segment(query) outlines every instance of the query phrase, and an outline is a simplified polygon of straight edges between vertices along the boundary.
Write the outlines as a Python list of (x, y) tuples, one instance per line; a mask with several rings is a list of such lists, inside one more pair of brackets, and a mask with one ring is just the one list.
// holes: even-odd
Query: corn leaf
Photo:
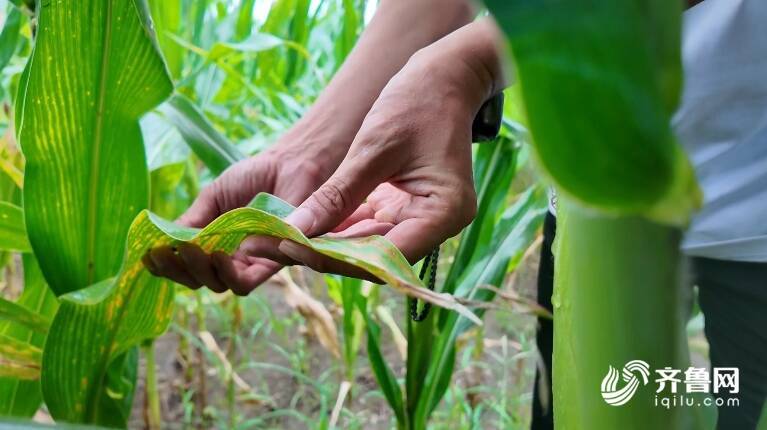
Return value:
[(163, 333), (170, 321), (173, 302), (173, 286), (167, 281), (152, 277), (142, 264), (142, 259), (150, 249), (162, 246), (174, 246), (181, 242), (195, 243), (208, 252), (216, 250), (231, 253), (246, 236), (256, 234), (266, 235), (293, 240), (325, 255), (362, 268), (403, 293), (458, 312), (475, 322), (479, 322), (475, 316), (451, 296), (427, 290), (397, 248), (382, 237), (350, 239), (307, 238), (281, 219), (292, 211), (292, 206), (272, 196), (260, 193), (249, 207), (227, 212), (202, 230), (178, 226), (147, 211), (140, 212), (129, 231), (124, 263), (117, 277), (61, 297), (61, 306), (53, 322), (45, 348), (42, 378), (43, 391), (47, 406), (54, 417), (65, 421), (124, 426), (124, 422), (116, 421), (109, 408), (98, 401), (107, 395), (108, 388), (116, 379), (107, 372), (116, 357), (127, 352), (144, 340), (156, 337)]
[(22, 20), (22, 12), (17, 8), (12, 8), (8, 14), (2, 31), (0, 34), (0, 71), (2, 71), (9, 62), (16, 50), (18, 44)]
[(395, 375), (389, 366), (380, 348), (380, 328), (376, 322), (370, 317), (370, 313), (367, 311), (366, 299), (360, 295), (357, 305), (365, 320), (365, 326), (367, 333), (367, 352), (371, 367), (377, 382), (387, 401), (395, 415), (397, 421), (402, 428), (406, 428), (406, 416), (402, 393)]
[(0, 298), (0, 321), (6, 321), (23, 326), (35, 332), (43, 334), (47, 333), (51, 323), (47, 318), (19, 304)]
[(22, 93), (19, 140), (27, 160), (24, 191), (25, 213), (29, 238), (50, 287), (59, 295), (85, 287), (112, 276), (118, 271), (122, 259), (121, 248), (114, 246), (125, 238), (131, 222), (142, 209), (147, 207), (149, 197), (147, 168), (138, 118), (171, 94), (172, 86), (162, 59), (157, 51), (147, 24), (148, 14), (144, 0), (64, 0), (40, 2), (34, 51), (29, 61)]
[(692, 210), (700, 204), (700, 197), (690, 165), (671, 133), (669, 116), (679, 96), (681, 69), (679, 54), (681, 10), (681, 2), (659, 0), (619, 2), (609, 0), (561, 1), (487, 0), (486, 3), (509, 38), (526, 113), (539, 163), (555, 182), (562, 193), (583, 204), (616, 213), (637, 213), (652, 216), (660, 221), (680, 225), (687, 222)]
[[(17, 302), (19, 306), (27, 310), (25, 319), (0, 322), (0, 335), (37, 349), (42, 349), (50, 323), (49, 319), (54, 315), (58, 307), (58, 301), (45, 282), (36, 260), (32, 254), (24, 254), (22, 258), (24, 270), (24, 289)], [(17, 377), (0, 378), (0, 416), (32, 417), (39, 407), (42, 399), (39, 380), (27, 381), (21, 380)], [(5, 319), (0, 314), (0, 320)]]
[(10, 203), (4, 202), (0, 202), (0, 250), (9, 251), (27, 252), (31, 251), (31, 246), (28, 241), (24, 224), (24, 215), (22, 209)]
[[(508, 208), (496, 223), (495, 237), (488, 248), (484, 249), (483, 253), (475, 255), (472, 262), (460, 278), (454, 294), (458, 297), (463, 297), (475, 302), (488, 302), (494, 299), (495, 293), (479, 287), (483, 285), (500, 286), (506, 273), (513, 269), (535, 238), (547, 210), (545, 192), (538, 187), (533, 187), (519, 197), (516, 203)], [(449, 385), (455, 358), (455, 343), (458, 337), (470, 327), (470, 323), (459, 315), (441, 314), (437, 325), (439, 334), (431, 347), (431, 356), (421, 375), (420, 390), (414, 414), (414, 428), (420, 429), (425, 428), (428, 418), (444, 394)], [(478, 309), (477, 314), (481, 317), (485, 311)]]
[(169, 35), (178, 33), (181, 27), (181, 0), (149, 0), (148, 2), (153, 20), (158, 42), (162, 50), (163, 56), (173, 79), (180, 79), (183, 65), (184, 51), (171, 39)]
[(35, 367), (39, 369), (42, 357), (42, 353), (41, 349), (24, 342), (0, 333), (0, 361), (9, 361), (25, 365), (29, 367)]
[(176, 93), (160, 109), (177, 128), (189, 146), (205, 165), (216, 175), (221, 173), (232, 164), (245, 158), (244, 154), (240, 151), (225, 137), (215, 129), (205, 116), (189, 99), (182, 95)]

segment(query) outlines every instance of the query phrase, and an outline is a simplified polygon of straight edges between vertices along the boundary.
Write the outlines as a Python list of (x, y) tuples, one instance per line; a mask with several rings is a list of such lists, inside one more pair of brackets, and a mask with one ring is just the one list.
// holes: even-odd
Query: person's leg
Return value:
[(738, 397), (740, 406), (719, 406), (718, 430), (752, 430), (756, 428), (767, 394), (767, 367), (764, 363), (767, 358), (767, 263), (748, 263), (696, 258), (694, 262), (697, 283), (699, 287), (699, 302), (705, 317), (705, 332), (709, 342), (712, 368), (725, 367), (735, 367), (739, 369), (739, 393), (730, 395), (728, 391), (713, 395), (725, 398)]
[[(541, 367), (537, 367), (533, 397), (533, 406), (531, 426), (531, 430), (553, 430), (553, 410), (551, 384), (552, 374), (553, 323), (550, 319), (538, 318), (537, 346), (541, 357), (545, 375), (541, 375)], [(553, 292), (554, 266), (554, 260), (552, 252), (552, 243), (554, 239), (556, 227), (556, 218), (549, 212), (545, 220), (537, 284), (538, 284), (538, 303), (550, 311), (553, 311), (551, 300)], [(546, 379), (541, 382), (542, 377)]]

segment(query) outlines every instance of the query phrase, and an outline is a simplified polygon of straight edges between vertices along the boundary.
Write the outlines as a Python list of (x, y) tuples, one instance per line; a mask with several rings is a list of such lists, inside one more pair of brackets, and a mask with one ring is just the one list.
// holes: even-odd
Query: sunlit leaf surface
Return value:
[(146, 24), (146, 6), (142, 0), (66, 0), (39, 2), (34, 50), (27, 67), (26, 84), (21, 91), (19, 140), (26, 158), (24, 200), (28, 234), (48, 283), (58, 295), (73, 291), (113, 276), (120, 267), (122, 246), (114, 246), (123, 241), (133, 218), (149, 204), (148, 175), (138, 118), (171, 94), (172, 84)]

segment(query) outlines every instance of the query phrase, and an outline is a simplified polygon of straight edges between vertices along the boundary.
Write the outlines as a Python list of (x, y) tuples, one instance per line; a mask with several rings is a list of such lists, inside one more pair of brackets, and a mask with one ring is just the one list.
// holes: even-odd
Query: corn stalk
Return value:
[(555, 422), (559, 428), (619, 429), (650, 428), (679, 429), (691, 424), (679, 411), (654, 407), (652, 399), (655, 390), (644, 386), (650, 381), (631, 378), (631, 370), (623, 370), (621, 384), (637, 383), (636, 397), (621, 405), (609, 406), (602, 397), (610, 367), (621, 369), (631, 360), (643, 360), (652, 368), (681, 367), (688, 361), (682, 315), (679, 237), (693, 210), (700, 204), (700, 195), (690, 165), (670, 131), (670, 116), (678, 103), (681, 78), (680, 43), (681, 3), (658, 0), (617, 2), (607, 0), (542, 2), (488, 0), (488, 4), (508, 36), (537, 160), (559, 191), (560, 204), (555, 254), (554, 330), (555, 334), (553, 391)]

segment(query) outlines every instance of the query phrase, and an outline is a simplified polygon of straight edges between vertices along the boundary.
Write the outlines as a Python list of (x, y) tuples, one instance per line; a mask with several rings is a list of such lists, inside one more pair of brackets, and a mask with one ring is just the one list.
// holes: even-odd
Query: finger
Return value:
[(394, 244), (411, 264), (414, 264), (453, 235), (438, 222), (421, 218), (412, 218), (403, 221), (390, 230), (385, 236), (388, 239)]
[(188, 273), (200, 284), (205, 286), (217, 293), (223, 293), (226, 289), (225, 285), (218, 279), (211, 258), (198, 246), (187, 243), (178, 245), (178, 254), (184, 262)]
[(364, 270), (350, 264), (330, 258), (315, 252), (310, 249), (289, 240), (284, 240), (280, 245), (279, 249), (289, 257), (320, 273), (331, 273), (366, 280), (377, 283), (382, 283), (377, 278)]
[(358, 223), (364, 220), (374, 218), (375, 214), (375, 211), (371, 205), (367, 203), (363, 203), (348, 217), (338, 225), (333, 228), (332, 232), (339, 232), (343, 231), (347, 229), (353, 225)]
[(214, 265), (218, 275), (224, 284), (235, 294), (241, 296), (246, 296), (274, 274), (281, 269), (282, 266), (270, 260), (264, 259), (255, 259), (248, 263), (241, 261), (235, 260), (227, 254), (219, 252), (214, 252), (211, 256)]
[(161, 276), (168, 278), (176, 282), (187, 286), (193, 289), (198, 289), (202, 286), (196, 279), (187, 272), (183, 260), (175, 253), (174, 249), (168, 246), (164, 246), (153, 249), (148, 253), (157, 272)]
[(282, 239), (268, 236), (248, 236), (241, 244), (239, 250), (241, 252), (248, 256), (266, 258), (282, 265), (292, 265), (296, 262), (281, 252), (279, 251), (278, 246)]
[(376, 235), (386, 235), (396, 224), (385, 222), (381, 222), (374, 219), (366, 219), (350, 226), (346, 229), (338, 232), (329, 233), (324, 237), (341, 238), (349, 238), (364, 237)]
[[(376, 186), (385, 181), (389, 173), (380, 166), (373, 166), (377, 161), (375, 151), (356, 151), (356, 155), (347, 157), (330, 179), (326, 182), (285, 219), (308, 236), (315, 236), (328, 232), (347, 218), (362, 204), (367, 196), (374, 190)], [(387, 170), (392, 167), (391, 163), (385, 163)]]
[(189, 208), (177, 221), (178, 224), (188, 227), (202, 228), (215, 219), (221, 213), (216, 196), (218, 184), (214, 182), (203, 189), (202, 191)]

